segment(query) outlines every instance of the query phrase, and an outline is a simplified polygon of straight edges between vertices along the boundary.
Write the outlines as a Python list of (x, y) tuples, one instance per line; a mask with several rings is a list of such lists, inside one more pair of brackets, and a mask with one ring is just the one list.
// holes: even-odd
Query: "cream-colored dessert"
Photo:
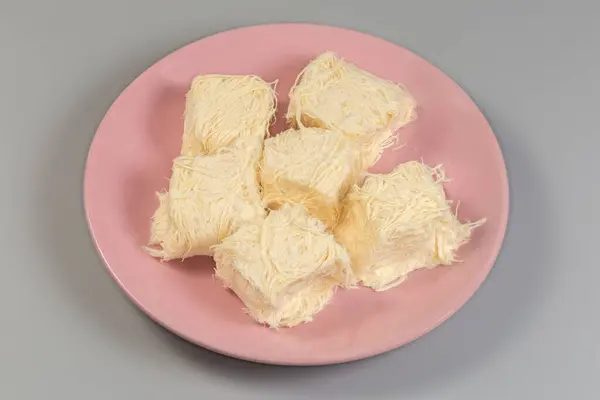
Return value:
[(322, 222), (308, 215), (302, 206), (285, 204), (278, 210), (272, 211), (263, 221), (245, 224), (233, 234), (214, 247), (214, 257), (216, 264), (216, 276), (242, 300), (248, 313), (257, 321), (272, 327), (290, 327), (308, 321), (328, 303), (338, 285), (348, 286), (355, 282), (349, 266), (349, 260), (344, 248), (336, 242), (332, 234), (327, 232)]
[(399, 284), (413, 271), (420, 268), (429, 268), (456, 261), (456, 250), (468, 240), (473, 229), (482, 224), (483, 220), (472, 223), (461, 223), (451, 209), (451, 203), (447, 200), (441, 183), (445, 177), (441, 167), (430, 167), (418, 162), (409, 162), (398, 166), (389, 174), (369, 174), (361, 187), (354, 186), (345, 198), (341, 219), (335, 230), (336, 239), (345, 246), (351, 259), (352, 269), (362, 284), (379, 291), (388, 289)]
[(396, 130), (406, 125), (416, 118), (416, 102), (412, 95), (402, 86), (369, 73), (346, 61), (330, 51), (322, 54), (308, 64), (298, 77), (296, 83), (289, 93), (290, 102), (286, 117), (293, 126), (316, 127), (343, 132), (346, 136), (359, 145), (362, 166), (365, 170), (376, 162), (385, 148), (393, 144), (395, 140), (394, 134)]

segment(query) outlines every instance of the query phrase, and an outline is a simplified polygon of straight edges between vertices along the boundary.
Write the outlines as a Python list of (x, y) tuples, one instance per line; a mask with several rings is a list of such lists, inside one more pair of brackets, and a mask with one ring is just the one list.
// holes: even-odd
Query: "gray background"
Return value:
[[(0, 198), (2, 269), (0, 281), (0, 399), (189, 399), (236, 398), (242, 399), (363, 398), (427, 400), (534, 399), (591, 399), (600, 395), (600, 267), (598, 259), (598, 197), (600, 77), (600, 8), (591, 1), (476, 1), (344, 1), (306, 0), (286, 5), (285, 1), (115, 0), (4, 1), (0, 2), (0, 170), (4, 192)], [(105, 111), (129, 82), (154, 62), (188, 42), (225, 29), (246, 25), (286, 21), (319, 22), (358, 29), (400, 43), (434, 63), (464, 87), (482, 107), (500, 140), (509, 170), (512, 206), (509, 230), (501, 256), (485, 284), (461, 311), (435, 331), (397, 351), (361, 362), (325, 368), (274, 368), (230, 360), (185, 343), (150, 322), (129, 303), (109, 277), (91, 246), (83, 216), (81, 193), (82, 173), (88, 146)]]

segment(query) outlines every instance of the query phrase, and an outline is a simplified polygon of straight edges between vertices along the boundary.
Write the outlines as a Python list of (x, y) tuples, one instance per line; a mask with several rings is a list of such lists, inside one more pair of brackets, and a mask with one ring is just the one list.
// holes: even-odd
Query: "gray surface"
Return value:
[[(456, 400), (504, 399), (592, 399), (600, 394), (600, 306), (598, 246), (598, 145), (600, 8), (591, 1), (550, 2), (484, 1), (305, 1), (286, 6), (284, 1), (114, 0), (92, 1), (65, 0), (21, 2), (4, 0), (0, 4), (0, 120), (2, 176), (1, 219), (2, 275), (0, 279), (0, 399), (32, 399), (243, 398), (247, 399), (356, 398)], [(125, 299), (103, 268), (89, 241), (81, 206), (81, 180), (87, 148), (104, 113), (123, 88), (144, 69), (177, 47), (212, 33), (237, 26), (280, 21), (319, 22), (355, 28), (401, 43), (441, 67), (470, 93), (486, 113), (502, 144), (509, 170), (512, 206), (509, 231), (501, 257), (481, 290), (455, 317), (424, 338), (390, 354), (343, 366), (307, 369), (263, 367), (227, 359), (183, 343), (150, 322)]]

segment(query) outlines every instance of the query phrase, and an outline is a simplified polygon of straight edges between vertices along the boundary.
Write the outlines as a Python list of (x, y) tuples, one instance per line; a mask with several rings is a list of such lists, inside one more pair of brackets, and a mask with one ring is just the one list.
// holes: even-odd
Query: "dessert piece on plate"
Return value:
[(246, 311), (258, 322), (273, 327), (289, 327), (311, 320), (331, 299), (337, 286), (351, 286), (355, 281), (349, 266), (349, 260), (345, 249), (335, 241), (333, 235), (327, 232), (322, 222), (308, 215), (302, 206), (285, 204), (279, 209), (271, 212), (264, 220), (245, 224), (233, 234), (214, 247), (214, 257), (216, 264), (216, 276), (243, 301)]
[(447, 200), (441, 182), (445, 179), (441, 166), (430, 167), (419, 162), (411, 161), (397, 166), (390, 174), (368, 174), (362, 186), (354, 186), (344, 200), (342, 214), (334, 232), (337, 240), (346, 248), (351, 259), (351, 266), (358, 279), (364, 285), (379, 291), (391, 288), (401, 283), (412, 271), (422, 268), (430, 268), (455, 262), (457, 249), (468, 240), (473, 229), (482, 224), (484, 220), (462, 223), (451, 209), (451, 202)]
[(385, 149), (394, 143), (396, 130), (408, 124), (416, 118), (416, 101), (406, 88), (396, 83), (378, 77), (344, 60), (332, 52), (325, 52), (309, 63), (299, 75), (296, 82), (289, 94), (290, 100), (287, 117), (292, 126), (316, 127), (343, 132), (346, 136), (359, 145), (362, 168), (367, 169), (377, 161)]

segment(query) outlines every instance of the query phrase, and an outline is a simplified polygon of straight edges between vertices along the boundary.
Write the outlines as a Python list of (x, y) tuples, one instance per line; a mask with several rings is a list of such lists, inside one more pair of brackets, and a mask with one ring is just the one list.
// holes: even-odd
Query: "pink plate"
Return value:
[[(503, 241), (508, 215), (508, 181), (502, 154), (491, 128), (469, 96), (447, 76), (424, 60), (403, 48), (384, 40), (345, 29), (301, 24), (280, 24), (244, 28), (221, 33), (188, 45), (164, 58), (142, 74), (116, 100), (101, 123), (90, 149), (85, 173), (84, 200), (90, 230), (99, 251), (114, 278), (135, 303), (154, 320), (187, 340), (220, 353), (243, 359), (275, 364), (313, 365), (346, 362), (382, 353), (406, 344), (429, 331), (448, 318), (470, 298), (491, 269)], [(148, 237), (150, 218), (157, 205), (155, 192), (166, 187), (172, 160), (180, 149), (185, 91), (196, 74), (258, 74), (268, 81), (279, 80), (279, 115), (274, 131), (282, 128), (282, 112), (287, 106), (287, 93), (296, 76), (311, 59), (326, 50), (332, 50), (376, 75), (404, 84), (415, 96), (420, 106), (418, 122), (400, 132), (409, 143), (401, 148), (388, 151), (376, 167), (376, 171), (388, 171), (404, 160), (421, 158), (428, 164), (444, 164), (451, 182), (447, 184), (448, 197), (460, 200), (460, 218), (474, 220), (486, 216), (487, 222), (461, 251), (462, 264), (415, 273), (399, 287), (383, 293), (362, 289), (338, 292), (331, 304), (310, 323), (277, 331), (255, 324), (242, 310), (242, 303), (213, 279), (213, 262), (208, 258), (191, 259), (185, 262), (161, 263), (148, 256), (142, 248)]]

